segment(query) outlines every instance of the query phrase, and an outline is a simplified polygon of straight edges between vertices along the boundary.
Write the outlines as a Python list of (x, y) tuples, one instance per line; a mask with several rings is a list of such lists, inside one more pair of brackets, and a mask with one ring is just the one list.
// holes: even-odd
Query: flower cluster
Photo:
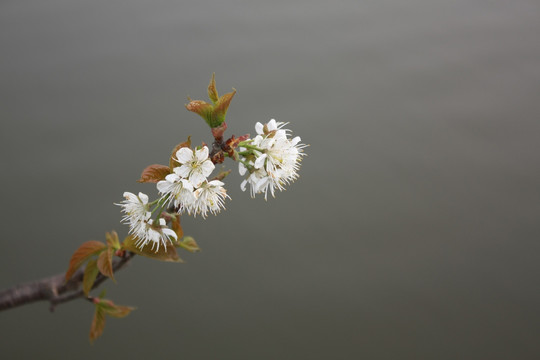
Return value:
[(286, 185), (297, 179), (301, 158), (304, 154), (303, 149), (307, 146), (300, 143), (300, 137), (289, 138), (290, 130), (282, 128), (288, 123), (277, 122), (273, 119), (264, 125), (258, 121), (255, 128), (258, 135), (254, 138), (240, 144), (239, 173), (243, 176), (249, 172), (247, 178), (242, 182), (241, 187), (244, 192), (249, 183), (252, 198), (258, 193), (263, 193), (266, 200), (269, 191), (273, 197), (276, 189), (282, 191)]
[(190, 100), (186, 108), (202, 117), (211, 129), (214, 140), (210, 152), (207, 146), (191, 149), (191, 138), (175, 147), (169, 161), (169, 166), (155, 164), (147, 167), (143, 172), (139, 182), (155, 182), (160, 198), (150, 203), (147, 195), (140, 192), (138, 196), (128, 192), (124, 193), (125, 200), (120, 205), (124, 213), (123, 222), (130, 226), (130, 233), (135, 239), (136, 246), (142, 248), (150, 243), (157, 253), (161, 245), (166, 246), (184, 235), (180, 223), (180, 214), (200, 215), (205, 219), (210, 212), (215, 215), (224, 208), (225, 199), (229, 197), (224, 187), (223, 179), (230, 171), (224, 171), (212, 179), (208, 179), (217, 164), (221, 164), (228, 158), (239, 163), (240, 176), (246, 176), (240, 187), (244, 192), (249, 184), (251, 196), (262, 193), (266, 201), (269, 193), (274, 197), (277, 190), (281, 191), (299, 177), (298, 173), (306, 145), (301, 143), (300, 137), (291, 137), (291, 131), (284, 127), (289, 123), (277, 122), (274, 118), (265, 124), (257, 122), (255, 128), (257, 134), (253, 139), (248, 135), (226, 138), (224, 134), (228, 127), (225, 118), (230, 103), (236, 91), (219, 96), (215, 83), (215, 78), (213, 74), (207, 90), (211, 103), (201, 100)]
[(140, 192), (138, 196), (129, 192), (125, 192), (124, 195), (125, 200), (119, 204), (123, 209), (122, 210), (125, 214), (122, 221), (130, 226), (130, 233), (137, 238), (136, 245), (141, 248), (150, 243), (152, 244), (152, 250), (158, 251), (161, 243), (166, 248), (167, 242), (171, 242), (171, 238), (177, 239), (176, 233), (167, 227), (164, 219), (160, 219), (156, 224), (152, 218), (149, 209), (148, 196)]
[[(205, 219), (209, 212), (215, 214), (224, 208), (224, 199), (228, 197), (221, 181), (207, 179), (215, 167), (209, 157), (209, 149), (205, 146), (200, 149), (192, 150), (187, 147), (182, 147), (177, 151), (175, 160), (180, 166), (173, 168), (171, 173), (165, 176), (164, 180), (157, 182), (157, 188), (162, 197), (149, 204), (147, 195), (140, 192), (138, 196), (128, 192), (123, 193), (125, 200), (119, 204), (125, 214), (122, 221), (130, 226), (130, 234), (136, 237), (136, 245), (141, 248), (148, 244), (152, 244), (152, 250), (158, 251), (161, 243), (164, 247), (173, 239), (177, 240), (177, 234), (167, 227), (165, 219), (160, 217), (163, 209), (171, 205), (176, 209), (178, 213), (186, 212), (193, 215), (201, 214)], [(152, 219), (152, 213), (158, 210), (157, 219)], [(150, 207), (156, 205), (151, 212)]]
[(211, 174), (215, 166), (209, 158), (209, 154), (208, 147), (205, 146), (198, 150), (192, 150), (186, 147), (179, 149), (176, 153), (176, 161), (182, 165), (173, 169), (173, 174), (167, 175), (165, 179), (157, 183), (157, 189), (165, 200), (168, 205), (172, 204), (180, 212), (186, 211), (189, 214), (202, 214), (203, 218), (207, 217), (208, 212), (215, 214), (224, 208), (224, 200), (228, 195), (223, 187), (224, 183), (218, 180), (214, 180), (208, 181), (207, 177)]

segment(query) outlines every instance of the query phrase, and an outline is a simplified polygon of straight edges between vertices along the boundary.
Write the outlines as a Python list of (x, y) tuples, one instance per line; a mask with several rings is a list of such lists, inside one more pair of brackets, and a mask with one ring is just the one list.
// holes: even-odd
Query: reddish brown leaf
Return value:
[(226, 170), (228, 171), (221, 171), (218, 175), (213, 178), (213, 180), (217, 180), (221, 181), (222, 180), (231, 173), (231, 170)]
[(97, 306), (96, 307), (96, 308), (91, 326), (89, 337), (90, 338), (90, 342), (93, 343), (96, 339), (102, 335), (105, 325), (105, 313), (101, 307)]
[(182, 227), (180, 223), (180, 214), (176, 214), (171, 220), (171, 227), (173, 231), (177, 234), (177, 238), (180, 239), (183, 237), (183, 231)]
[(190, 147), (191, 145), (191, 136), (188, 136), (188, 140), (184, 142), (177, 145), (172, 151), (169, 163), (170, 170), (174, 169), (176, 167), (180, 166), (179, 162), (175, 160), (176, 158), (176, 152), (180, 149), (184, 147)]
[(135, 253), (139, 255), (163, 261), (170, 262), (183, 262), (179, 257), (176, 249), (174, 245), (170, 243), (168, 243), (166, 248), (160, 246), (158, 251), (152, 250), (152, 246), (148, 244), (141, 249), (135, 245), (136, 239), (131, 236), (127, 236), (122, 244), (122, 246), (124, 249)]
[(97, 262), (97, 267), (101, 273), (105, 276), (110, 277), (114, 282), (114, 275), (113, 271), (112, 258), (114, 251), (114, 249), (108, 247), (107, 251), (102, 252), (99, 256)]
[(73, 254), (71, 258), (67, 272), (65, 278), (67, 282), (82, 264), (91, 256), (95, 254), (98, 254), (103, 251), (107, 246), (101, 242), (97, 241), (89, 241), (82, 244)]
[(165, 179), (165, 177), (171, 173), (170, 167), (163, 165), (158, 164), (154, 164), (149, 166), (144, 169), (138, 182), (143, 183), (156, 183), (160, 181)]
[(89, 260), (85, 268), (83, 280), (83, 285), (82, 285), (84, 293), (87, 297), (92, 287), (99, 272), (98, 268), (97, 267), (97, 261), (93, 259)]

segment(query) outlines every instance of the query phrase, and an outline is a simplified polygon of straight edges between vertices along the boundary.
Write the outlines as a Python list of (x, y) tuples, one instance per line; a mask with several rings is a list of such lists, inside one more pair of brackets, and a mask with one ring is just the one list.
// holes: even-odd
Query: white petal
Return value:
[(182, 147), (184, 148), (179, 149), (176, 154), (176, 157), (179, 163), (183, 164), (189, 162), (193, 159), (193, 152), (191, 149), (187, 147)]
[(241, 190), (244, 191), (246, 190), (246, 186), (248, 182), (249, 181), (245, 180), (241, 183)]
[(265, 160), (267, 157), (266, 153), (265, 155), (264, 153), (263, 155), (257, 158), (255, 162), (255, 168), (258, 169), (262, 168), (264, 166)]
[(191, 175), (189, 179), (189, 180), (195, 187), (199, 187), (201, 183), (205, 181), (206, 179), (206, 178), (201, 171), (194, 171)]
[(215, 165), (209, 160), (205, 160), (201, 165), (203, 175), (206, 177), (211, 174), (211, 172), (215, 169)]
[(277, 130), (274, 136), (274, 138), (279, 139), (286, 139), (287, 137), (287, 133), (286, 131), (281, 129), (282, 130)]
[(255, 129), (257, 133), (261, 135), (264, 134), (264, 125), (262, 123), (258, 122), (257, 122), (255, 126)]
[(191, 191), (193, 191), (193, 186), (191, 182), (187, 180), (183, 179), (181, 181), (184, 189)]
[(224, 184), (224, 183), (218, 180), (213, 180), (207, 183), (209, 184), (207, 185), (212, 186), (223, 186)]
[(182, 166), (174, 168), (174, 171), (176, 175), (183, 178), (187, 178), (192, 170), (192, 167), (188, 165), (182, 165)]
[(159, 181), (156, 186), (159, 192), (162, 193), (166, 193), (170, 192), (170, 189), (172, 185), (170, 182), (163, 180), (161, 181)]
[(261, 135), (257, 135), (253, 140), (251, 144), (255, 146), (259, 146), (259, 144), (263, 141), (263, 137)]
[(209, 151), (207, 146), (205, 146), (200, 149), (201, 150), (196, 150), (195, 156), (199, 163), (200, 162), (201, 162), (207, 159), (208, 159), (208, 157)]
[(267, 127), (269, 131), (277, 130), (278, 127), (275, 119), (271, 119), (267, 124)]
[(177, 234), (172, 230), (168, 228), (164, 228), (166, 229), (162, 229), (162, 232), (166, 235), (170, 237), (174, 237), (172, 238), (177, 239)]
[(257, 181), (257, 183), (255, 185), (256, 192), (260, 192), (266, 185), (269, 180), (269, 177), (264, 177)]
[(137, 196), (134, 194), (130, 192), (124, 192), (123, 195), (123, 197), (130, 201), (138, 201)]
[(269, 149), (273, 146), (277, 139), (274, 137), (270, 138), (267, 138), (262, 141), (260, 145), (261, 148), (265, 149)]
[(181, 193), (181, 200), (184, 206), (188, 206), (193, 203), (196, 199), (194, 194), (192, 190), (184, 189), (183, 189)]
[(143, 204), (147, 204), (149, 199), (147, 195), (141, 192), (139, 192), (139, 198), (142, 202)]
[(296, 146), (301, 140), (302, 139), (298, 136), (297, 136), (291, 140), (291, 144), (292, 146)]
[(239, 172), (241, 176), (244, 176), (247, 171), (247, 169), (243, 163), (239, 163)]
[(160, 226), (164, 226), (166, 225), (166, 221), (162, 218), (159, 219), (159, 224)]
[(176, 182), (180, 180), (180, 177), (176, 174), (170, 174), (166, 176), (165, 180), (171, 183), (172, 183)]

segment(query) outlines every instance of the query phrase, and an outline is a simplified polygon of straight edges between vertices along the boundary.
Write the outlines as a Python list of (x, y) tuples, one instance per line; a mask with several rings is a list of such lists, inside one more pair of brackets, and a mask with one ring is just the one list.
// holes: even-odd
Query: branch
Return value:
[[(69, 281), (65, 282), (65, 273), (58, 274), (54, 276), (36, 281), (18, 285), (0, 292), (0, 311), (9, 309), (34, 302), (45, 300), (50, 302), (50, 311), (52, 312), (58, 304), (64, 303), (85, 296), (81, 288), (84, 274), (84, 269), (79, 269), (72, 277)], [(114, 261), (113, 266), (113, 271), (116, 272), (125, 266), (136, 254), (127, 251), (123, 257)], [(92, 288), (96, 288), (108, 278), (100, 273), (97, 277)]]

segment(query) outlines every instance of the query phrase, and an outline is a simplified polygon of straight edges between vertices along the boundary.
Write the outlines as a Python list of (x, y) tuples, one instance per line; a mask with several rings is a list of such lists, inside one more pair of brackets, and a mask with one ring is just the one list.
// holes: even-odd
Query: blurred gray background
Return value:
[(212, 141), (204, 121), (183, 108), (187, 97), (206, 100), (206, 87), (213, 71), (220, 93), (238, 89), (228, 114), (229, 134), (254, 133), (255, 121), (284, 120), (309, 146), (299, 180), (274, 199), (252, 198), (241, 192), (235, 164), (227, 162), (236, 172), (225, 180), (231, 198), (224, 213), (207, 219), (183, 217), (184, 230), (200, 243), (202, 253), (182, 254), (185, 264), (169, 264), (138, 258), (117, 276), (118, 284), (106, 283), (109, 299), (139, 308), (124, 320), (109, 319), (104, 336), (91, 347), (87, 339), (93, 308), (82, 300), (63, 305), (52, 315), (44, 302), (0, 313), (0, 357), (10, 359), (170, 358), (193, 359), (538, 359), (540, 355), (540, 288), (538, 284), (540, 244), (540, 3), (536, 0), (232, 1), (147, 1), (1, 0), (0, 5), (0, 98), (1, 218), (0, 289), (64, 271), (72, 253), (84, 240), (99, 239), (113, 229), (126, 236), (118, 206), (124, 191), (156, 193), (153, 186), (136, 183), (142, 169), (151, 163), (166, 163), (171, 148), (191, 134), (196, 143)]

